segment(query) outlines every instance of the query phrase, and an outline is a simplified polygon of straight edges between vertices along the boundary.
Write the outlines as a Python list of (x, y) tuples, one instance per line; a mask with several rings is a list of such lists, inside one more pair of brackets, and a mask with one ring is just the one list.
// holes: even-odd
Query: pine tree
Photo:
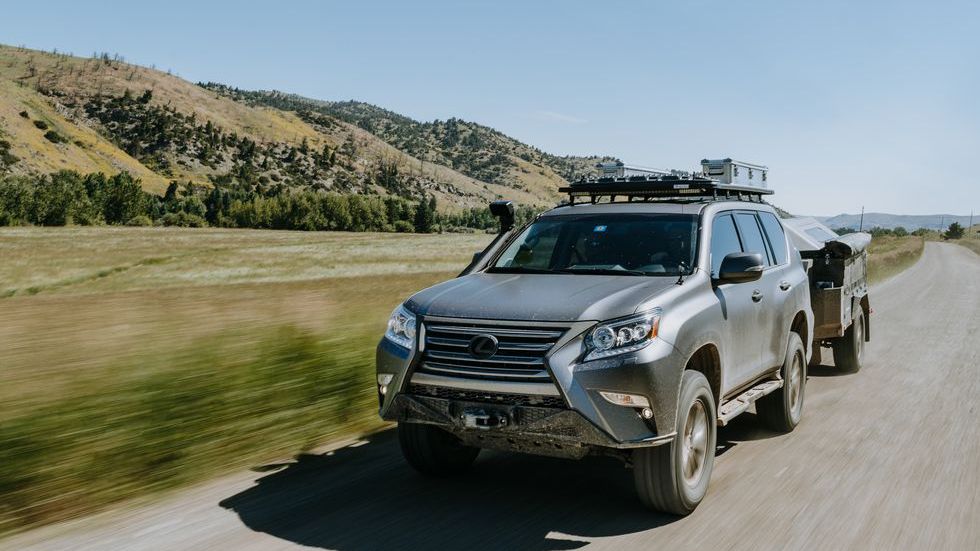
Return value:
[(423, 197), (418, 203), (416, 207), (414, 220), (415, 230), (418, 233), (432, 233), (435, 221), (434, 198), (428, 199)]
[(964, 233), (964, 228), (957, 222), (953, 222), (948, 228), (944, 235), (945, 239), (959, 239), (963, 237)]

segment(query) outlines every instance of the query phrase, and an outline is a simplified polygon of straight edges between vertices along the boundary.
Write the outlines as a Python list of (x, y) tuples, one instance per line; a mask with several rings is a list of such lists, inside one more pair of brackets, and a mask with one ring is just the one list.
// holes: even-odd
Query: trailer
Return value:
[(782, 222), (806, 265), (810, 288), (811, 305), (814, 315), (812, 364), (817, 365), (822, 361), (821, 348), (832, 347), (836, 366), (850, 372), (857, 372), (862, 364), (864, 344), (870, 340), (870, 306), (867, 276), (867, 249), (872, 237), (866, 233), (854, 233), (841, 236), (812, 218), (788, 218)]

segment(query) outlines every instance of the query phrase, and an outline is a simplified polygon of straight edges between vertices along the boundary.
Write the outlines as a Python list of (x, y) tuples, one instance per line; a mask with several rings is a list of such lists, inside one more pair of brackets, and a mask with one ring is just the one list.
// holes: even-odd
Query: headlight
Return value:
[(385, 334), (385, 338), (396, 344), (409, 349), (413, 348), (415, 343), (416, 329), (416, 317), (403, 306), (399, 306), (393, 311), (389, 320)]
[(593, 360), (639, 350), (650, 344), (657, 334), (662, 311), (659, 307), (646, 313), (639, 315), (603, 323), (591, 330), (585, 340), (587, 351), (585, 361)]

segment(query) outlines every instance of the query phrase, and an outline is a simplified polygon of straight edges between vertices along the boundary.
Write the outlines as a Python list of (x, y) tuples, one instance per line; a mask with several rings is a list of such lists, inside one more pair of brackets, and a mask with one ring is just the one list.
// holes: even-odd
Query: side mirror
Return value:
[(483, 256), (483, 251), (478, 251), (473, 254), (471, 264), (474, 264), (478, 262)]
[(761, 278), (764, 267), (764, 262), (760, 253), (740, 253), (729, 253), (723, 260), (719, 272), (717, 280), (722, 283), (742, 283), (755, 281)]
[(513, 228), (515, 219), (514, 211), (515, 212), (513, 202), (506, 200), (498, 200), (492, 202), (489, 207), (491, 214), (499, 220), (500, 226), (500, 233), (506, 232)]

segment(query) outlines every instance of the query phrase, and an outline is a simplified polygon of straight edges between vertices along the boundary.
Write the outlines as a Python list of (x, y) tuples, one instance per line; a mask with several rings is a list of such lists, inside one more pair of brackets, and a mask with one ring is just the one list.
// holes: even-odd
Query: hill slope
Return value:
[(443, 121), (422, 122), (371, 104), (354, 101), (336, 102), (317, 100), (277, 91), (246, 91), (214, 83), (208, 83), (201, 86), (250, 105), (269, 106), (298, 113), (301, 118), (310, 119), (325, 115), (357, 126), (379, 137), (400, 150), (419, 159), (448, 166), (479, 180), (529, 190), (540, 187), (553, 188), (564, 182), (594, 173), (594, 165), (599, 161), (616, 159), (612, 157), (588, 156), (558, 156), (549, 154), (486, 126), (454, 118)]
[(505, 197), (523, 204), (543, 206), (555, 202), (562, 177), (587, 171), (597, 158), (551, 156), (485, 126), (455, 120), (421, 123), (367, 104), (320, 102), (283, 94), (243, 92), (219, 85), (199, 86), (155, 69), (132, 65), (104, 54), (87, 59), (0, 45), (0, 173), (35, 174), (64, 169), (113, 173), (125, 170), (140, 178), (146, 190), (161, 194), (171, 180), (210, 184), (234, 182), (265, 192), (294, 187), (408, 197), (435, 196), (442, 211), (485, 205), (487, 200)]

